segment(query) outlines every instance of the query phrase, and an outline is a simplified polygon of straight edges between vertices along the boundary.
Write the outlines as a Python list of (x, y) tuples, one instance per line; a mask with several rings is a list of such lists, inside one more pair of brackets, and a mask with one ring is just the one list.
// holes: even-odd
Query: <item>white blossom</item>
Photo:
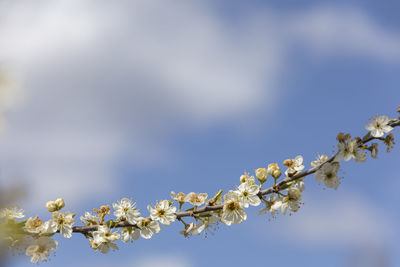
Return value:
[(228, 193), (224, 195), (224, 202), (221, 220), (223, 222), (227, 225), (229, 226), (233, 223), (234, 224), (238, 224), (247, 219), (247, 215), (241, 203), (240, 195), (237, 192), (233, 191), (229, 191)]
[(271, 215), (275, 215), (275, 212), (279, 210), (280, 208), (281, 210), (282, 202), (282, 198), (277, 198), (277, 199), (273, 201), (269, 211), (270, 211)]
[(281, 207), (282, 214), (286, 214), (288, 207), (291, 211), (296, 212), (300, 207), (300, 203), (298, 202), (302, 200), (302, 196), (301, 192), (298, 188), (294, 187), (292, 187), (288, 189), (288, 192), (287, 196), (282, 199), (282, 203), (280, 207)]
[(356, 150), (355, 153), (354, 158), (356, 162), (365, 162), (366, 160), (366, 152), (364, 150), (360, 149)]
[(53, 212), (52, 217), (54, 222), (56, 223), (61, 235), (66, 238), (71, 238), (72, 236), (72, 231), (73, 231), (72, 227), (75, 222), (76, 221), (72, 218), (76, 215), (70, 212), (61, 213), (63, 212), (55, 211), (57, 212)]
[(143, 238), (148, 239), (150, 239), (154, 233), (155, 234), (156, 234), (160, 232), (161, 230), (159, 223), (148, 218), (141, 218), (143, 217), (139, 218), (137, 225), (140, 229), (140, 234)]
[(91, 240), (91, 247), (96, 250), (98, 250), (102, 253), (104, 253), (104, 254), (109, 252), (110, 248), (113, 248), (114, 250), (118, 249), (117, 245), (113, 243), (115, 241), (119, 239), (120, 235), (116, 233), (111, 232), (109, 227), (105, 225), (99, 225), (98, 230), (93, 232), (93, 240)]
[(248, 205), (256, 206), (260, 205), (261, 201), (259, 197), (256, 195), (259, 193), (260, 187), (257, 185), (253, 183), (246, 182), (241, 184), (236, 191), (239, 195), (240, 196), (241, 204), (244, 208), (248, 208), (250, 206)]
[(33, 233), (39, 233), (42, 231), (44, 222), (43, 221), (38, 219), (38, 216), (37, 216), (33, 218), (32, 217), (28, 218), (28, 219), (25, 223), (24, 229), (26, 232)]
[(152, 208), (149, 204), (147, 208), (150, 213), (150, 216), (152, 220), (160, 221), (163, 225), (170, 225), (170, 223), (175, 221), (176, 217), (175, 213), (176, 211), (176, 207), (170, 205), (170, 202), (167, 200), (163, 200), (156, 204), (155, 208)]
[(57, 223), (52, 220), (47, 220), (43, 225), (43, 227), (40, 233), (43, 234), (52, 234), (57, 232), (58, 228)]
[[(1, 227), (0, 228), (0, 250), (5, 248), (7, 247), (14, 253), (15, 249), (19, 252), (25, 251), (27, 247), (35, 243), (34, 239), (31, 235), (21, 232), (19, 227), (14, 228), (10, 229), (5, 229)], [(14, 230), (18, 230), (15, 233)], [(10, 233), (8, 230), (11, 230)], [(16, 226), (18, 225), (14, 225), (12, 226)], [(5, 230), (4, 232), (2, 231)]]
[(285, 163), (288, 168), (285, 172), (286, 177), (287, 176), (291, 176), (297, 173), (297, 172), (301, 172), (304, 168), (303, 161), (303, 157), (300, 155), (299, 155), (294, 159), (286, 160)]
[(189, 202), (191, 204), (195, 206), (199, 206), (205, 203), (206, 199), (208, 198), (208, 194), (206, 193), (197, 193), (191, 192), (185, 196), (185, 202)]
[(35, 244), (29, 245), (26, 249), (26, 254), (27, 256), (31, 256), (31, 261), (32, 263), (36, 263), (40, 260), (39, 259), (43, 261), (47, 261), (48, 258), (51, 250), (55, 250), (58, 246), (58, 242), (46, 236), (41, 236), (35, 240)]
[(81, 216), (80, 219), (84, 224), (88, 226), (91, 225), (99, 225), (100, 223), (100, 218), (97, 216), (93, 215), (89, 212), (85, 212), (85, 216)]
[(0, 222), (8, 221), (9, 220), (20, 219), (25, 217), (24, 212), (25, 211), (21, 209), (16, 206), (14, 207), (0, 209)]
[(340, 183), (339, 179), (337, 175), (340, 165), (338, 162), (334, 162), (330, 163), (325, 163), (320, 169), (316, 171), (315, 176), (315, 180), (319, 182), (324, 182), (325, 186), (327, 187), (337, 189)]
[(192, 234), (193, 230), (196, 228), (196, 224), (192, 222), (193, 223), (187, 224), (185, 225), (185, 229), (178, 232), (181, 234), (185, 237), (187, 237)]
[(171, 191), (171, 195), (170, 193), (172, 199), (179, 202), (179, 203), (183, 203), (185, 202), (185, 198), (186, 196), (183, 192), (179, 192), (177, 195), (174, 191)]
[(269, 212), (270, 212), (273, 217), (277, 211), (281, 209), (282, 203), (282, 198), (278, 198), (274, 195), (272, 195), (269, 197), (269, 201), (264, 201), (266, 205), (266, 207), (260, 210), (259, 213), (259, 214), (263, 214)]
[(328, 160), (328, 156), (326, 155), (317, 155), (316, 160), (311, 162), (311, 165), (312, 167), (316, 167), (320, 165)]
[(127, 242), (131, 241), (132, 242), (134, 240), (138, 240), (140, 236), (140, 229), (139, 229), (135, 227), (124, 227), (121, 231), (121, 240), (126, 243)]
[(37, 234), (51, 234), (55, 233), (58, 229), (57, 223), (55, 221), (51, 220), (44, 222), (42, 220), (38, 219), (38, 216), (34, 217), (35, 218), (30, 217), (25, 223), (24, 230), (27, 232)]
[(305, 182), (304, 184), (303, 180), (297, 180), (292, 186), (292, 188), (296, 188), (297, 189), (301, 191), (299, 192), (303, 192), (305, 189)]
[(113, 203), (114, 212), (114, 216), (116, 216), (119, 220), (123, 221), (124, 220), (131, 224), (136, 224), (139, 217), (140, 217), (140, 213), (135, 206), (135, 202), (133, 204), (131, 200), (127, 198), (123, 198), (117, 203)]
[(211, 227), (214, 231), (215, 229), (215, 225), (218, 221), (219, 217), (218, 216), (215, 212), (210, 212), (207, 217), (202, 217), (196, 228), (192, 231), (192, 235), (199, 235), (203, 230), (206, 236), (208, 230), (209, 232)]
[(352, 159), (353, 158), (358, 162), (365, 161), (365, 155), (358, 146), (357, 141), (355, 138), (354, 140), (350, 140), (347, 142), (339, 142), (338, 145), (339, 152), (335, 158), (335, 161), (339, 161), (343, 159), (344, 161), (348, 161)]
[(369, 124), (365, 126), (366, 130), (370, 131), (372, 136), (375, 137), (381, 137), (386, 133), (387, 133), (394, 129), (389, 125), (389, 118), (386, 116), (381, 116), (373, 119), (373, 121)]

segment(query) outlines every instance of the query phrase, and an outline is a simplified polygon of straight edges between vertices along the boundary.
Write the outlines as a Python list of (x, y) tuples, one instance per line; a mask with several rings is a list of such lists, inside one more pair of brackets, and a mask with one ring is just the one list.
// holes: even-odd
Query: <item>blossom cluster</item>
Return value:
[(31, 256), (31, 262), (36, 263), (40, 260), (45, 261), (49, 258), (50, 252), (58, 247), (58, 242), (52, 239), (51, 237), (58, 232), (65, 238), (72, 238), (74, 220), (75, 214), (68, 212), (62, 212), (60, 211), (65, 205), (63, 198), (59, 198), (55, 201), (51, 201), (47, 202), (46, 207), (51, 214), (51, 219), (44, 221), (39, 219), (38, 216), (28, 218), (28, 219), (21, 222), (16, 221), (16, 219), (21, 219), (25, 217), (23, 210), (17, 207), (5, 208), (0, 211), (0, 222), (1, 226), (0, 237), (2, 242), (7, 243), (10, 249), (19, 248), (24, 248), (27, 256)]
[[(36, 216), (23, 220), (25, 216), (24, 211), (18, 207), (0, 208), (0, 244), (12, 250), (21, 249), (31, 258), (31, 262), (46, 261), (49, 257), (52, 251), (58, 247), (58, 242), (51, 237), (57, 233), (66, 238), (71, 238), (74, 232), (83, 233), (88, 240), (92, 249), (104, 253), (118, 249), (117, 240), (124, 242), (132, 242), (141, 238), (148, 239), (175, 221), (180, 221), (185, 228), (179, 232), (186, 237), (202, 234), (206, 235), (222, 223), (228, 226), (241, 223), (247, 219), (246, 209), (250, 207), (264, 206), (258, 214), (270, 213), (274, 218), (279, 212), (284, 214), (297, 212), (301, 208), (305, 186), (304, 179), (307, 175), (314, 174), (315, 180), (329, 188), (338, 189), (341, 179), (338, 175), (341, 162), (353, 159), (357, 162), (365, 162), (368, 150), (372, 158), (376, 158), (378, 154), (378, 143), (372, 143), (369, 147), (367, 143), (373, 140), (383, 141), (389, 152), (394, 145), (393, 133), (387, 134), (396, 126), (400, 125), (398, 119), (390, 119), (386, 116), (379, 116), (372, 119), (371, 123), (366, 126), (368, 132), (363, 138), (357, 137), (353, 138), (348, 134), (339, 133), (337, 137), (338, 145), (338, 152), (330, 158), (325, 155), (317, 155), (317, 159), (311, 162), (311, 168), (305, 171), (303, 156), (299, 155), (293, 158), (284, 160), (282, 164), (286, 169), (282, 171), (278, 163), (271, 163), (263, 167), (254, 170), (254, 176), (246, 172), (240, 176), (238, 185), (235, 190), (229, 190), (225, 195), (221, 190), (210, 198), (207, 193), (180, 193), (171, 192), (171, 200), (161, 200), (152, 205), (147, 205), (148, 217), (144, 217), (137, 207), (133, 199), (123, 198), (112, 204), (113, 212), (108, 204), (85, 214), (79, 218), (84, 226), (75, 226), (75, 214), (61, 211), (65, 206), (65, 201), (61, 198), (46, 203), (46, 208), (51, 213), (50, 220), (44, 221)], [(269, 179), (273, 186), (263, 190), (263, 186)], [(187, 223), (182, 219), (188, 217), (194, 221)], [(113, 214), (113, 220), (105, 218)], [(190, 206), (182, 211), (184, 205)]]

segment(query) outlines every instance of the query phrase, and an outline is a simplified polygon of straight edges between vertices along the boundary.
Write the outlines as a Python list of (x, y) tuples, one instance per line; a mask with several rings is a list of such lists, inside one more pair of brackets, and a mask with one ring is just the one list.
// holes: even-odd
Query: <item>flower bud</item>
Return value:
[(262, 184), (267, 180), (268, 173), (266, 168), (260, 168), (255, 170), (257, 180)]
[(46, 203), (46, 207), (49, 212), (53, 212), (58, 210), (57, 207), (56, 203), (53, 201), (49, 201)]
[(58, 210), (62, 209), (65, 205), (64, 199), (63, 198), (59, 198), (57, 199), (56, 199), (55, 203), (57, 206)]
[(371, 157), (375, 159), (377, 158), (378, 152), (378, 143), (373, 143), (370, 148), (371, 150), (370, 149), (371, 153)]
[(240, 183), (244, 183), (249, 182), (254, 183), (254, 176), (249, 176), (247, 172), (244, 173), (244, 174), (240, 176)]
[(268, 169), (267, 172), (276, 179), (277, 179), (281, 176), (281, 172), (279, 167), (278, 164), (274, 163), (268, 165)]
[(49, 212), (53, 212), (58, 211), (64, 207), (65, 206), (64, 199), (60, 198), (56, 199), (58, 200), (53, 201), (49, 201), (46, 203), (46, 207)]

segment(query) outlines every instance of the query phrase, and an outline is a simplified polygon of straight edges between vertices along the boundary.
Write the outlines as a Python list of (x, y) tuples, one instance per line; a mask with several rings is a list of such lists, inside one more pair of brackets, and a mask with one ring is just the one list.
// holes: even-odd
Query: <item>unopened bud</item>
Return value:
[(240, 176), (240, 183), (245, 183), (247, 182), (254, 183), (254, 176), (249, 176), (247, 172), (244, 173), (244, 174)]
[(260, 168), (255, 170), (257, 180), (262, 184), (267, 180), (268, 173), (266, 168)]
[(49, 212), (53, 212), (58, 210), (57, 207), (56, 203), (53, 201), (49, 201), (46, 203), (46, 207)]
[(281, 176), (281, 172), (279, 167), (278, 164), (274, 163), (268, 165), (268, 169), (267, 172), (276, 179), (277, 179)]
[(62, 198), (58, 198), (57, 200), (56, 198), (55, 204), (57, 205), (58, 209), (58, 210), (62, 209), (65, 205), (64, 199)]
[(53, 212), (58, 211), (64, 207), (65, 206), (64, 199), (60, 198), (56, 199), (58, 200), (53, 201), (49, 201), (46, 203), (46, 207), (49, 212)]
[(377, 158), (378, 150), (378, 143), (373, 143), (371, 146), (370, 150), (371, 152), (371, 157), (375, 159)]

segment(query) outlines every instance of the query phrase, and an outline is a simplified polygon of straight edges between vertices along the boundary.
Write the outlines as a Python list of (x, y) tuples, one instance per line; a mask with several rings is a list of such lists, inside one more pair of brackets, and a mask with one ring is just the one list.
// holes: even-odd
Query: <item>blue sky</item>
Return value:
[[(400, 98), (399, 79), (400, 55), (400, 21), (396, 12), (400, 6), (392, 1), (378, 3), (374, 1), (250, 1), (175, 1), (75, 1), (0, 1), (0, 61), (2, 69), (13, 78), (15, 89), (2, 108), (6, 122), (0, 142), (0, 187), (5, 188), (24, 183), (29, 193), (20, 203), (30, 216), (39, 214), (46, 219), (45, 202), (60, 196), (66, 199), (66, 209), (80, 214), (104, 204), (110, 204), (123, 197), (133, 197), (145, 215), (147, 204), (169, 197), (170, 190), (214, 193), (220, 189), (225, 191), (237, 187), (241, 173), (302, 154), (307, 168), (317, 153), (332, 154), (336, 147), (335, 137), (340, 130), (361, 136), (369, 118), (379, 113), (394, 117)], [(175, 223), (150, 240), (140, 240), (132, 244), (119, 243), (120, 251), (102, 255), (91, 250), (88, 241), (79, 235), (67, 240), (59, 238), (58, 254), (43, 266), (97, 265), (132, 266), (234, 266), (267, 264), (285, 266), (400, 266), (399, 245), (398, 188), (400, 184), (396, 170), (400, 154), (398, 147), (387, 155), (382, 146), (378, 159), (362, 163), (348, 162), (341, 165), (342, 183), (338, 190), (326, 189), (311, 177), (306, 178), (305, 205), (293, 216), (279, 216), (275, 219), (257, 215), (258, 208), (248, 208), (248, 220), (242, 224), (229, 227), (222, 225), (214, 236), (185, 239), (177, 233), (183, 227)], [(8, 266), (30, 266), (29, 258), (13, 258)]]

